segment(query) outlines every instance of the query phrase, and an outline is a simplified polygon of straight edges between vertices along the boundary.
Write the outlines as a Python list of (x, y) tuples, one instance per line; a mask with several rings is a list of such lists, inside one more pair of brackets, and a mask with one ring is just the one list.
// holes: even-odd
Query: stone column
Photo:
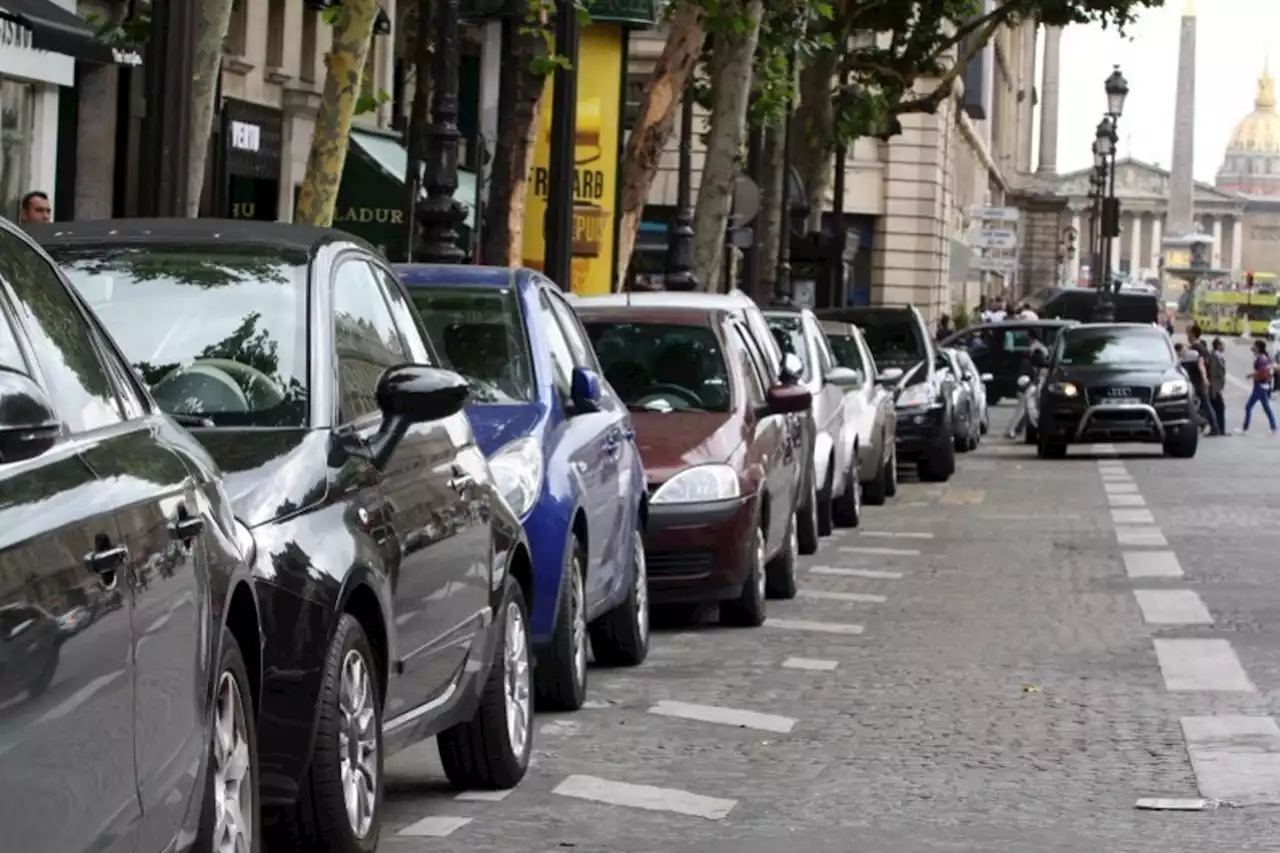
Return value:
[(1142, 244), (1143, 214), (1135, 212), (1130, 214), (1130, 250), (1129, 255), (1130, 275), (1137, 281), (1140, 270), (1143, 266), (1142, 259)]
[(1041, 130), (1037, 174), (1042, 177), (1051, 177), (1057, 174), (1058, 129), (1059, 125), (1060, 64), (1062, 28), (1047, 27), (1045, 31), (1044, 65), (1041, 92)]
[(1222, 260), (1222, 245), (1223, 230), (1221, 217), (1213, 216), (1208, 218), (1211, 224), (1212, 234), (1214, 242), (1211, 256), (1213, 268), (1220, 268)]
[(1082, 221), (1081, 214), (1077, 211), (1073, 212), (1071, 226), (1076, 234), (1074, 255), (1069, 261), (1069, 286), (1077, 286), (1080, 278), (1081, 258), (1082, 251), (1088, 251), (1087, 236), (1082, 233)]
[(1120, 257), (1122, 250), (1122, 242), (1120, 237), (1110, 239), (1110, 272), (1115, 273), (1120, 272)]
[(1242, 215), (1237, 213), (1233, 220), (1232, 235), (1232, 245), (1231, 254), (1233, 271), (1239, 272), (1243, 271), (1243, 224)]
[(1160, 266), (1160, 261), (1163, 255), (1162, 239), (1163, 241), (1162, 226), (1163, 221), (1161, 216), (1158, 212), (1153, 215), (1152, 224), (1152, 242), (1150, 256), (1150, 269), (1158, 271)]

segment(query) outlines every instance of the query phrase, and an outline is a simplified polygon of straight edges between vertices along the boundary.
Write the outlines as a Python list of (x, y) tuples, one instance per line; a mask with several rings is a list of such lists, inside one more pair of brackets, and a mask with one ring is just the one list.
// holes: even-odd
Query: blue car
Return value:
[(586, 696), (588, 635), (596, 663), (608, 665), (637, 665), (647, 656), (649, 637), (649, 617), (643, 534), (647, 498), (645, 477), (627, 407), (604, 380), (586, 334), (558, 287), (533, 270), (498, 267), (405, 264), (397, 267), (436, 348), (453, 369), (470, 379), (473, 391), (467, 410), (478, 443), (510, 505), (523, 522), (532, 550), (534, 585), (531, 619), (536, 658), (535, 685), (540, 708), (578, 710)]

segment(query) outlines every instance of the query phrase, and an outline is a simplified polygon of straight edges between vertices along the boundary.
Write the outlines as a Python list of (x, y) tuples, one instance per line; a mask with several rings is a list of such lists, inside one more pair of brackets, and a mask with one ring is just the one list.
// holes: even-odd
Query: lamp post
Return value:
[(1098, 290), (1098, 301), (1095, 311), (1100, 322), (1114, 321), (1115, 309), (1113, 294), (1116, 284), (1111, 275), (1112, 252), (1116, 251), (1115, 241), (1120, 235), (1120, 205), (1115, 196), (1116, 165), (1118, 134), (1118, 126), (1129, 90), (1128, 84), (1117, 64), (1104, 83), (1104, 88), (1107, 99), (1107, 112), (1097, 128), (1096, 139), (1099, 152), (1106, 162), (1105, 195), (1102, 205), (1101, 225), (1103, 245), (1102, 271), (1104, 286)]
[(1090, 177), (1090, 227), (1089, 242), (1090, 284), (1096, 291), (1100, 286), (1100, 276), (1102, 199), (1104, 194), (1106, 162), (1096, 141), (1092, 147), (1094, 165)]
[(579, 33), (577, 11), (573, 0), (555, 0), (555, 50), (567, 59), (567, 63), (556, 68), (553, 82), (550, 145), (548, 174), (549, 190), (544, 229), (545, 240), (544, 273), (564, 291), (572, 290), (572, 238), (574, 209), (576, 113), (577, 109), (577, 76)]
[(459, 0), (437, 0), (434, 17), (435, 26), (431, 122), (428, 127), (423, 182), (427, 196), (418, 209), (417, 220), (421, 226), (420, 257), (427, 263), (457, 264), (463, 261), (465, 254), (458, 244), (458, 230), (466, 217), (465, 208), (453, 197), (458, 185), (458, 143), (461, 135), (457, 126), (459, 73)]
[[(783, 128), (784, 139), (782, 163), (783, 179), (781, 198), (780, 232), (775, 280), (775, 302), (782, 304), (791, 304), (793, 297), (793, 284), (791, 276), (791, 190), (793, 185), (792, 170), (792, 130), (794, 107), (794, 93), (789, 93)], [(797, 54), (793, 44), (787, 59), (787, 70), (789, 85), (794, 84)]]
[(694, 109), (694, 85), (691, 77), (682, 96), (680, 123), (677, 200), (677, 213), (669, 234), (666, 261), (665, 285), (667, 290), (678, 291), (696, 291), (698, 283), (693, 268), (694, 215), (691, 198), (692, 168), (692, 148)]

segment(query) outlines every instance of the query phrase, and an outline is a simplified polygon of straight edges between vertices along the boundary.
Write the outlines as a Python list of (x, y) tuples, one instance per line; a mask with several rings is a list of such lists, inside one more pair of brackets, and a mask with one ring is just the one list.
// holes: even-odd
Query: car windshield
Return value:
[(786, 314), (768, 314), (766, 318), (773, 337), (784, 355), (790, 353), (798, 357), (803, 367), (802, 380), (806, 381), (813, 377), (803, 325), (798, 315)]
[(526, 333), (516, 293), (510, 288), (463, 288), (444, 286), (429, 287), (415, 286), (410, 288), (410, 294), (424, 322), (429, 337), (448, 365), (472, 382), (472, 402), (487, 403), (529, 402), (534, 398), (534, 385)]
[(587, 319), (585, 325), (605, 377), (618, 395), (634, 410), (663, 412), (684, 411), (729, 412), (731, 404), (731, 390), (723, 350), (713, 329), (702, 325), (637, 322), (625, 323), (594, 321)]
[(164, 411), (172, 414), (201, 416), (209, 426), (304, 426), (308, 423), (307, 288), (307, 257), (271, 248), (218, 244), (195, 247), (187, 245), (52, 247), (49, 251), (104, 324)]
[(1167, 335), (1161, 330), (1136, 329), (1084, 329), (1073, 331), (1065, 336), (1061, 359), (1062, 365), (1085, 366), (1169, 365), (1173, 363), (1173, 353)]
[(847, 335), (832, 333), (826, 335), (838, 365), (863, 372), (866, 376), (866, 371), (861, 352), (854, 337)]
[(882, 366), (909, 367), (923, 360), (927, 354), (923, 342), (919, 338), (917, 326), (912, 316), (907, 313), (877, 314), (865, 323), (859, 322), (868, 346), (878, 365)]

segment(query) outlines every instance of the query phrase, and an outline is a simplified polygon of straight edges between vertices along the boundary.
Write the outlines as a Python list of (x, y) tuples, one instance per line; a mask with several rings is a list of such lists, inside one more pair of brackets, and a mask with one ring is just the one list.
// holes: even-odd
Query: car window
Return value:
[(878, 313), (865, 322), (858, 320), (867, 344), (880, 366), (907, 368), (928, 357), (928, 347), (921, 337), (917, 322), (909, 311), (888, 313)]
[(0, 369), (30, 375), (31, 371), (22, 352), (17, 340), (12, 321), (2, 295), (0, 295)]
[(554, 313), (545, 290), (539, 288), (537, 301), (538, 309), (537, 321), (546, 338), (552, 362), (553, 382), (562, 394), (568, 395), (571, 390), (572, 372), (574, 365), (572, 350)]
[(764, 363), (768, 369), (768, 376), (772, 384), (781, 374), (781, 352), (771, 332), (764, 314), (757, 308), (748, 308), (742, 312), (747, 324), (748, 333), (755, 343)]
[(860, 332), (854, 331), (854, 337), (857, 344), (858, 350), (866, 367), (865, 375), (869, 377), (875, 377), (879, 375), (879, 370), (876, 360), (870, 351)]
[(869, 375), (863, 362), (862, 352), (855, 338), (844, 334), (830, 333), (827, 337), (827, 341), (832, 352), (836, 364), (851, 369), (863, 371), (864, 375)]
[(430, 365), (436, 362), (432, 352), (430, 343), (404, 294), (402, 287), (393, 275), (377, 263), (370, 262), (390, 307), (395, 324), (411, 355), (413, 363)]
[(546, 291), (546, 297), (560, 325), (566, 341), (569, 345), (575, 366), (581, 367), (595, 371), (599, 371), (599, 366), (587, 337), (576, 315), (560, 296), (550, 291)]
[(1075, 366), (1112, 366), (1153, 365), (1166, 366), (1174, 363), (1174, 352), (1168, 336), (1162, 330), (1129, 328), (1105, 329), (1080, 329), (1064, 337), (1061, 349), (1061, 364)]
[(825, 337), (814, 323), (808, 322), (805, 325), (809, 348), (816, 356), (819, 375), (824, 376), (828, 375), (834, 365), (834, 358)]
[(307, 341), (307, 259), (305, 254), (223, 243), (196, 247), (171, 244), (121, 246), (105, 244), (75, 247), (53, 246), (48, 249), (107, 329), (140, 380), (149, 387), (160, 409), (175, 413), (200, 414), (219, 426), (301, 426), (307, 424), (309, 392)]
[(95, 330), (53, 267), (33, 249), (11, 234), (0, 232), (0, 275), (13, 289), (18, 301), (16, 308), (41, 368), (54, 406), (72, 432), (86, 431), (121, 422), (122, 415), (114, 388), (95, 344)]
[(681, 411), (730, 411), (731, 397), (725, 353), (713, 328), (708, 325), (641, 321), (627, 323), (587, 319), (586, 329), (602, 366), (603, 374), (620, 397), (633, 409), (664, 412)]
[(436, 286), (412, 286), (411, 296), (427, 328), (429, 337), (441, 353), (447, 365), (471, 381), (471, 399), (476, 402), (530, 401), (534, 399), (534, 381), (525, 326), (516, 292), (512, 288)]
[(799, 315), (785, 314), (771, 314), (766, 316), (772, 336), (783, 354), (792, 354), (798, 357), (803, 366), (801, 378), (804, 382), (814, 377), (815, 366), (808, 347), (803, 325)]
[(733, 325), (733, 331), (736, 341), (736, 356), (740, 363), (746, 387), (745, 391), (748, 405), (755, 406), (763, 403), (765, 399), (765, 388), (761, 368), (752, 357), (748, 340), (748, 336), (740, 327)]
[(350, 258), (340, 262), (334, 274), (332, 303), (334, 335), (338, 372), (339, 422), (347, 423), (377, 411), (376, 388), (378, 379), (387, 368), (411, 361), (411, 356), (396, 327), (389, 307), (371, 267), (363, 260)]

